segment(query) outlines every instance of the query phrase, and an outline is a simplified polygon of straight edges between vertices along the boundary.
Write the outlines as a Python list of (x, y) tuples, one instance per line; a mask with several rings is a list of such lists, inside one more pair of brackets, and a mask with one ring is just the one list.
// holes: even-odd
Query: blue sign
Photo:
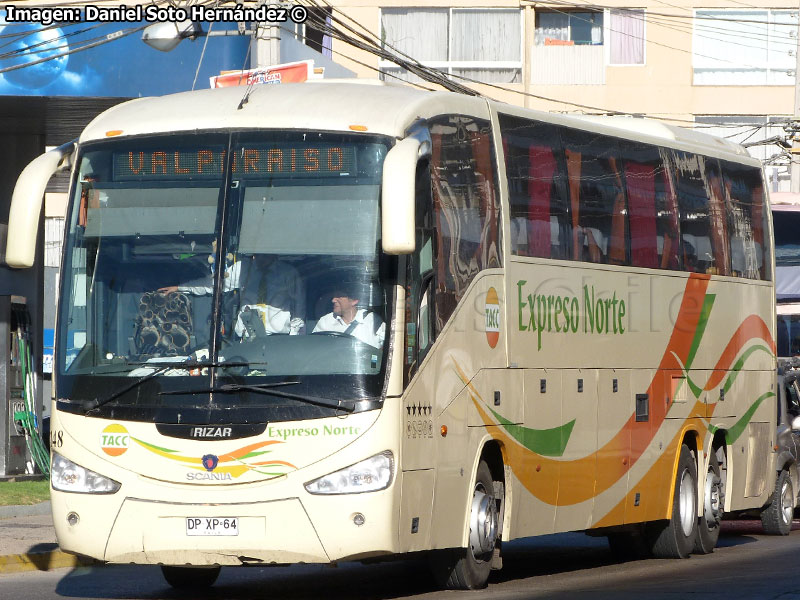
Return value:
[[(184, 40), (170, 52), (161, 52), (150, 47), (141, 40), (141, 27), (150, 24), (146, 21), (101, 23), (95, 22), (79, 22), (47, 27), (38, 22), (9, 23), (2, 12), (0, 16), (0, 70), (19, 65), (28, 65), (21, 68), (0, 73), (0, 95), (132, 97), (159, 95), (176, 92), (209, 87), (209, 77), (225, 71), (249, 68), (249, 36), (199, 37), (196, 41)], [(203, 31), (237, 28), (236, 22), (202, 23)]]
[(52, 373), (54, 350), (54, 329), (50, 328), (45, 328), (43, 331), (43, 367), (42, 369), (43, 373)]

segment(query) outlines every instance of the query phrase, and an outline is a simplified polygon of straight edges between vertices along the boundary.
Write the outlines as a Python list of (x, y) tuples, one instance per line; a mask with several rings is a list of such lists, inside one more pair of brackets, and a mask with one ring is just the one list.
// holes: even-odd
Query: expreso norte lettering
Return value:
[(615, 290), (610, 298), (601, 298), (596, 295), (594, 286), (583, 285), (582, 304), (578, 296), (562, 295), (528, 294), (526, 299), (523, 293), (523, 287), (528, 282), (521, 280), (517, 282), (518, 292), (518, 327), (520, 331), (537, 332), (537, 349), (542, 350), (542, 334), (546, 332), (567, 333), (578, 333), (617, 334), (621, 335), (625, 333), (624, 318), (627, 312), (626, 301), (617, 298)]

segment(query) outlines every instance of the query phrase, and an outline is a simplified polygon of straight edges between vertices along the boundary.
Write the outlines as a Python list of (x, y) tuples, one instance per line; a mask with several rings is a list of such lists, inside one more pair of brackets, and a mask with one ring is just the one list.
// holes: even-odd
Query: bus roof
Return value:
[(360, 80), (322, 80), (297, 84), (259, 85), (252, 87), (245, 103), (239, 108), (247, 90), (245, 86), (203, 90), (135, 100), (118, 105), (104, 112), (89, 124), (80, 138), (82, 142), (107, 138), (107, 132), (122, 132), (116, 135), (138, 135), (186, 131), (243, 128), (303, 129), (327, 131), (347, 131), (351, 125), (366, 127), (367, 132), (402, 137), (410, 124), (424, 112), (422, 105), (438, 104), (436, 98), (455, 100), (456, 111), (470, 113), (477, 111), (487, 112), (486, 101), (467, 96), (440, 92), (424, 92), (408, 86), (388, 85), (379, 82), (365, 83)]
[(258, 85), (251, 88), (245, 103), (240, 106), (247, 91), (245, 86), (202, 90), (134, 100), (115, 106), (96, 117), (82, 133), (80, 141), (84, 142), (122, 135), (127, 136), (203, 130), (264, 128), (333, 131), (346, 131), (358, 125), (358, 130), (401, 138), (415, 120), (439, 114), (469, 114), (488, 118), (490, 105), (497, 111), (609, 135), (677, 148), (757, 165), (760, 161), (750, 157), (744, 148), (732, 142), (696, 131), (641, 118), (568, 115), (531, 110), (452, 92), (429, 91), (371, 80), (350, 79), (310, 81), (298, 84)]

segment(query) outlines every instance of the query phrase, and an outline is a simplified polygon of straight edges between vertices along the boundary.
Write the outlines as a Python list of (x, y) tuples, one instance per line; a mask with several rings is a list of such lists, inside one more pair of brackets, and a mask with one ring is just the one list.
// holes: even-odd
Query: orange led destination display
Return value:
[[(356, 175), (356, 155), (354, 147), (346, 144), (334, 145), (265, 145), (241, 146), (234, 155), (232, 162), (233, 174), (247, 178), (282, 177), (320, 177)], [(114, 181), (169, 179), (213, 179), (221, 177), (227, 165), (226, 150), (218, 147), (195, 149), (149, 149), (114, 153)]]

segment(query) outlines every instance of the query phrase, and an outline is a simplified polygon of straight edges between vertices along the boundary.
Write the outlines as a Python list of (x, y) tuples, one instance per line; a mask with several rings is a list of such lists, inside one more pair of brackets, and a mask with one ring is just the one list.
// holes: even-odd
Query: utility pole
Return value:
[[(281, 31), (278, 25), (266, 23), (254, 23), (257, 33), (252, 43), (251, 51), (252, 55), (250, 68), (256, 68), (272, 66), (280, 63), (280, 45)], [(270, 0), (260, 0), (259, 4), (267, 5), (271, 4)], [(283, 1), (278, 3), (283, 5)]]
[(251, 62), (251, 68), (266, 67), (278, 64), (280, 63), (280, 29), (277, 25), (273, 25), (262, 23), (256, 25), (258, 32), (252, 43), (256, 46), (253, 51), (253, 60)]

